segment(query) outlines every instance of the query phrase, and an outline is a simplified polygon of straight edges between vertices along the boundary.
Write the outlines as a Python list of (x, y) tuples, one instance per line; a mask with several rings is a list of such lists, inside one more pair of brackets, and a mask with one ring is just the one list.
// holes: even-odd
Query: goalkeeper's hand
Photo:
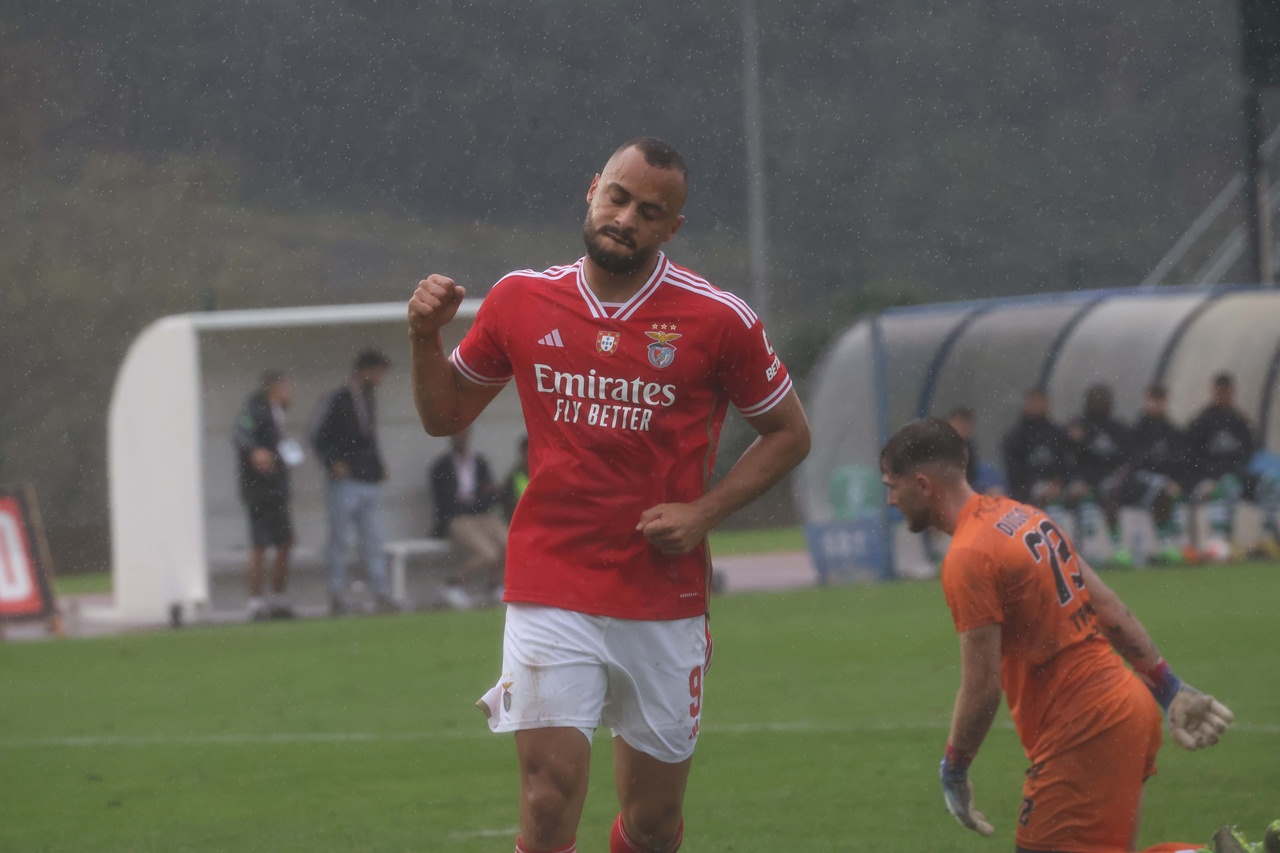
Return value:
[(1184, 683), (1178, 688), (1167, 709), (1168, 724), (1174, 740), (1181, 746), (1189, 750), (1194, 750), (1214, 745), (1234, 720), (1234, 714), (1229, 708), (1212, 696)]
[(1234, 715), (1228, 707), (1211, 696), (1181, 681), (1171, 670), (1162, 658), (1153, 669), (1140, 674), (1166, 714), (1171, 734), (1179, 745), (1190, 751), (1214, 745), (1234, 720)]
[(972, 787), (967, 777), (969, 760), (961, 757), (949, 746), (940, 766), (939, 774), (944, 796), (944, 802), (947, 809), (960, 824), (984, 836), (991, 836), (995, 830), (983, 814), (973, 807), (973, 798)]

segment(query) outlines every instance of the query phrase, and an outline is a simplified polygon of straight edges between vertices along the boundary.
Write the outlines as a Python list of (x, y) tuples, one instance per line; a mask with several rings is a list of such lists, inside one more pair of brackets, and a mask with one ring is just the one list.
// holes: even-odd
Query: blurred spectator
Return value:
[(966, 477), (971, 487), (980, 493), (989, 494), (1003, 494), (1004, 489), (998, 473), (993, 466), (980, 462), (974, 437), (976, 426), (976, 415), (973, 409), (966, 406), (960, 406), (953, 409), (947, 416), (947, 421), (965, 441), (968, 451), (968, 461), (966, 471)]
[(1079, 529), (1086, 531), (1098, 529), (1091, 523), (1096, 514), (1094, 504), (1101, 509), (1113, 548), (1112, 559), (1121, 563), (1130, 563), (1133, 559), (1120, 541), (1119, 511), (1122, 486), (1127, 476), (1131, 449), (1131, 436), (1128, 427), (1113, 417), (1113, 393), (1106, 384), (1095, 384), (1086, 390), (1082, 417), (1072, 422), (1067, 431), (1072, 444), (1076, 475), (1083, 487), (1075, 490), (1074, 495), (1079, 501)]
[[(1224, 538), (1228, 544), (1232, 541), (1235, 505), (1242, 498), (1252, 498), (1254, 479), (1248, 469), (1254, 450), (1253, 434), (1247, 420), (1235, 405), (1235, 384), (1233, 374), (1222, 372), (1213, 377), (1210, 402), (1188, 425), (1186, 435), (1187, 463), (1187, 484), (1192, 493), (1193, 505), (1207, 504), (1211, 507), (1210, 525), (1214, 533)], [(1202, 549), (1204, 543), (1199, 543), (1197, 526), (1192, 524), (1194, 547)]]
[(1157, 535), (1158, 559), (1169, 562), (1181, 559), (1178, 544), (1183, 532), (1178, 510), (1184, 493), (1182, 484), (1186, 475), (1185, 437), (1167, 416), (1167, 392), (1163, 385), (1152, 385), (1146, 390), (1141, 414), (1132, 430), (1133, 451), (1130, 472), (1122, 489), (1122, 503), (1141, 507), (1151, 513)]
[(514, 514), (516, 506), (528, 485), (530, 479), (528, 461), (528, 436), (523, 434), (517, 445), (517, 457), (503, 484), (501, 496), (504, 514), (509, 523)]
[(1022, 416), (1004, 437), (1003, 448), (1010, 497), (1016, 500), (1044, 507), (1058, 503), (1062, 500), (1067, 479), (1071, 472), (1072, 463), (1069, 442), (1066, 433), (1049, 419), (1049, 405), (1047, 396), (1041, 389), (1035, 388), (1025, 393)]
[(474, 603), (463, 586), (463, 580), (482, 573), (495, 600), (500, 600), (507, 529), (504, 522), (495, 512), (499, 497), (487, 458), (471, 449), (469, 429), (450, 436), (451, 450), (437, 458), (430, 468), (429, 478), (435, 513), (435, 537), (447, 536), (464, 556), (458, 575), (449, 577), (442, 594), (446, 604), (457, 609), (466, 609)]
[(1212, 383), (1210, 403), (1192, 420), (1187, 429), (1188, 471), (1189, 483), (1201, 490), (1206, 483), (1210, 485), (1226, 477), (1244, 478), (1254, 449), (1252, 432), (1246, 419), (1235, 405), (1235, 385), (1233, 375), (1224, 372), (1215, 376)]
[[(248, 517), (250, 540), (248, 571), (248, 614), (251, 619), (292, 617), (293, 611), (285, 596), (288, 577), (290, 551), (294, 541), (289, 505), (290, 488), (288, 467), (301, 462), (302, 450), (285, 432), (285, 414), (292, 401), (292, 383), (286, 375), (276, 370), (268, 370), (262, 375), (260, 386), (248, 396), (234, 424), (233, 443), (238, 452), (240, 492)], [(270, 597), (264, 602), (264, 561), (268, 548), (275, 548)]]
[(389, 359), (377, 349), (366, 349), (358, 354), (348, 382), (330, 394), (323, 404), (313, 434), (313, 444), (328, 476), (327, 499), (329, 533), (326, 554), (329, 577), (330, 611), (335, 616), (348, 610), (346, 571), (354, 527), (379, 610), (394, 610), (387, 576), (383, 525), (380, 506), (381, 492), (380, 483), (387, 477), (378, 446), (375, 390), (382, 381), (390, 365)]

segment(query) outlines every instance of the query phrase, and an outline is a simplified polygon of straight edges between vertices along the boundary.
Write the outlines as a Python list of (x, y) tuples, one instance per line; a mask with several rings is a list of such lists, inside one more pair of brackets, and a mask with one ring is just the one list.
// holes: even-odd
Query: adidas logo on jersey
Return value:
[(554, 329), (537, 342), (541, 345), (555, 347), (564, 348), (565, 346), (558, 329)]

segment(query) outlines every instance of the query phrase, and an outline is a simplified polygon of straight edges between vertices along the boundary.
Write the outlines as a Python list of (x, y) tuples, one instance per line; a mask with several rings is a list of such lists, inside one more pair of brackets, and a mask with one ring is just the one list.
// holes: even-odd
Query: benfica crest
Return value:
[(659, 369), (668, 367), (673, 363), (676, 355), (676, 349), (671, 343), (682, 337), (682, 334), (665, 331), (646, 331), (645, 333), (652, 341), (647, 348), (648, 359), (651, 365)]
[(600, 354), (612, 356), (618, 351), (620, 336), (618, 332), (614, 331), (600, 331), (597, 336), (596, 345), (596, 349)]

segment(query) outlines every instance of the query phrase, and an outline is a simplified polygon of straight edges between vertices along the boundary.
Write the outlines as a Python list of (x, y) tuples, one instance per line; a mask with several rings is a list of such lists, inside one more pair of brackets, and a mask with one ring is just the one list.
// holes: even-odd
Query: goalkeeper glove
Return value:
[(967, 771), (973, 757), (960, 753), (949, 744), (940, 765), (939, 774), (944, 796), (944, 802), (948, 811), (962, 825), (985, 836), (993, 835), (994, 829), (983, 814), (973, 807), (973, 798), (972, 787), (967, 778)]
[(1214, 745), (1234, 720), (1234, 715), (1228, 707), (1211, 696), (1181, 681), (1172, 671), (1162, 658), (1153, 669), (1139, 673), (1166, 714), (1171, 734), (1177, 743), (1190, 751)]

